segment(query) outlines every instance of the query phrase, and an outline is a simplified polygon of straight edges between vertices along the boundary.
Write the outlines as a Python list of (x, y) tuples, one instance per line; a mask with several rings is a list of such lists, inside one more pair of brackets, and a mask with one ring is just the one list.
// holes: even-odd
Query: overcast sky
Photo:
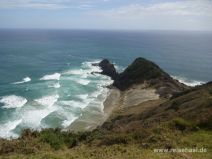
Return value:
[(44, 28), (87, 29), (119, 29), (142, 30), (212, 30), (212, 0), (0, 0), (0, 28)]

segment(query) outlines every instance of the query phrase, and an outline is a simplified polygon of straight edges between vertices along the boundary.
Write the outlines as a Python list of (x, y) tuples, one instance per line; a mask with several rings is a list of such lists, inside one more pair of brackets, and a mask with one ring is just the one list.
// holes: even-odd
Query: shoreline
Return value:
[(139, 85), (135, 85), (128, 89), (124, 91), (120, 91), (120, 90), (114, 87), (108, 90), (107, 96), (103, 103), (103, 112), (99, 114), (88, 115), (90, 110), (88, 109), (84, 116), (82, 116), (77, 119), (68, 127), (65, 130), (76, 132), (83, 131), (91, 131), (102, 125), (108, 120), (112, 118), (118, 114), (116, 113), (121, 113), (122, 111), (123, 110), (127, 108), (128, 109), (135, 108), (137, 105), (144, 104), (144, 109), (148, 109), (149, 105), (144, 103), (152, 102), (156, 102), (156, 103), (160, 100), (159, 94), (156, 93), (156, 90), (143, 84), (137, 84)]
[(64, 130), (76, 132), (87, 131), (91, 131), (100, 126), (110, 117), (114, 110), (115, 109), (120, 105), (119, 103), (121, 95), (121, 93), (118, 89), (114, 88), (112, 88), (108, 90), (106, 99), (103, 102), (103, 112), (95, 112), (93, 115), (92, 112), (96, 111), (91, 108), (87, 108), (87, 110), (85, 110), (85, 113), (77, 119), (66, 128)]

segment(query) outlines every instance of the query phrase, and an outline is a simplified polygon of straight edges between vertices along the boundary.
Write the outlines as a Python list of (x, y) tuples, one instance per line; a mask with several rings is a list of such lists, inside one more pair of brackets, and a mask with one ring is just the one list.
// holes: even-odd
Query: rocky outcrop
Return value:
[(106, 75), (110, 77), (114, 80), (117, 78), (118, 74), (116, 71), (116, 70), (113, 64), (108, 61), (110, 60), (105, 59), (103, 60), (99, 63), (95, 64), (92, 65), (97, 66), (99, 66), (102, 70), (101, 74)]
[(152, 62), (147, 60), (143, 58), (136, 58), (134, 62), (125, 69), (124, 72), (120, 73), (117, 78), (114, 82), (114, 86), (122, 90), (124, 90), (128, 88), (134, 84), (142, 83), (149, 80), (158, 78), (164, 76), (162, 77), (166, 77), (170, 76), (166, 73), (158, 66)]
[(122, 73), (118, 74), (113, 64), (110, 63), (109, 60), (105, 59), (101, 61), (98, 65), (99, 66), (100, 66), (102, 70), (102, 74), (110, 76), (114, 81), (113, 86), (114, 86), (122, 91), (123, 91), (129, 88), (134, 85), (139, 84), (145, 83), (147, 86), (155, 88), (160, 97), (170, 98), (174, 95), (186, 90), (190, 88), (189, 87), (172, 78), (169, 74), (162, 70), (159, 66), (152, 62), (146, 59), (142, 58), (136, 58), (134, 62), (125, 69)]

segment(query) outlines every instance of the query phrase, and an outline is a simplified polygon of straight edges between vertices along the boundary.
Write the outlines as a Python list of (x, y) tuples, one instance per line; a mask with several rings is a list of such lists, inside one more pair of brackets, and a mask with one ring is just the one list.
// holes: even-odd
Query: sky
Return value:
[(212, 0), (0, 0), (0, 28), (31, 28), (48, 29), (46, 28), (55, 29), (108, 29), (141, 30), (189, 30), (212, 31)]

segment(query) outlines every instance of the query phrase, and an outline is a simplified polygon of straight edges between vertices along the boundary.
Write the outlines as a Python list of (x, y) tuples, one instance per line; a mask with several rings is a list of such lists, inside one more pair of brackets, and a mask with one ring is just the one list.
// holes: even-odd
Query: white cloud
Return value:
[(60, 9), (69, 8), (84, 9), (88, 9), (94, 7), (92, 6), (102, 2), (107, 2), (111, 0), (0, 0), (0, 8), (22, 8), (39, 9)]
[[(68, 8), (66, 14), (57, 14), (57, 12), (54, 12), (54, 18), (52, 14), (49, 14), (46, 16), (51, 18), (42, 17), (37, 18), (42, 21), (42, 26), (45, 22), (47, 26), (56, 26), (60, 24), (64, 27), (67, 26), (67, 27), (71, 26), (76, 28), (83, 26), (87, 28), (120, 29), (153, 29), (170, 30), (168, 29), (177, 30), (212, 30), (212, 0), (157, 0), (159, 1), (154, 0), (150, 2), (146, 0), (124, 0), (126, 1), (118, 0), (0, 0), (0, 9), (5, 8), (13, 9), (16, 8), (21, 9), (25, 8), (32, 9), (63, 9)], [(11, 21), (12, 18), (17, 16), (15, 15), (7, 16), (3, 13), (0, 17), (5, 21)], [(22, 12), (16, 15), (21, 17)], [(25, 20), (21, 19), (19, 23)], [(39, 15), (33, 14), (35, 17)], [(31, 21), (29, 26), (32, 26)], [(68, 25), (68, 21), (70, 24)]]
[(0, 0), (0, 8), (27, 8), (44, 9), (58, 9), (67, 8), (67, 6), (62, 3), (64, 1), (62, 0), (54, 0), (50, 1), (44, 0), (36, 0), (38, 1), (32, 0)]
[(40, 9), (59, 9), (70, 8), (87, 9), (92, 7), (91, 2), (93, 1), (89, 0), (0, 0), (0, 8), (23, 8)]
[(116, 8), (103, 10), (95, 11), (88, 13), (97, 19), (104, 19), (104, 24), (112, 26), (117, 28), (117, 29), (121, 28), (126, 29), (145, 29), (149, 30), (153, 29), (172, 30), (212, 30), (212, 0), (179, 0), (177, 1), (171, 1), (151, 3), (140, 3), (127, 5)]
[(98, 14), (104, 16), (116, 17), (127, 18), (138, 18), (144, 16), (166, 15), (183, 16), (212, 16), (212, 1), (210, 0), (183, 0), (185, 1), (166, 2), (156, 3), (149, 5), (136, 4), (132, 4), (118, 8), (110, 10), (102, 11), (97, 12), (99, 13), (95, 13), (93, 14)]

